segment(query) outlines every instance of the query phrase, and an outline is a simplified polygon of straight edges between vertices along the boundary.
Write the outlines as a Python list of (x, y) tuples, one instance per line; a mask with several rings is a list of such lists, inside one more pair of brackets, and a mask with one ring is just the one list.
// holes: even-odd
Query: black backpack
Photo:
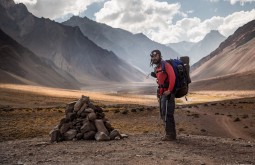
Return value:
[[(180, 57), (180, 59), (174, 59), (166, 60), (166, 62), (167, 62), (172, 66), (176, 77), (175, 84), (173, 92), (174, 92), (176, 98), (180, 98), (186, 95), (187, 95), (189, 87), (188, 86), (191, 82), (189, 71), (190, 71), (189, 58), (188, 56), (182, 56), (184, 57)], [(165, 72), (165, 62), (163, 62), (161, 63), (162, 67), (162, 72)], [(156, 77), (156, 76), (155, 72), (152, 72), (151, 75), (152, 77)], [(168, 83), (164, 84), (163, 83), (164, 88), (168, 88)]]

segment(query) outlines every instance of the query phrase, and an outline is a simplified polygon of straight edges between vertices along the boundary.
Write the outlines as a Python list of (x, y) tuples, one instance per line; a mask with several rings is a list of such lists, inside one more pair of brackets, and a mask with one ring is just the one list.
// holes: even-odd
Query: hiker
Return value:
[[(176, 140), (176, 133), (174, 116), (175, 106), (175, 96), (173, 92), (175, 84), (175, 78), (176, 80), (175, 74), (173, 68), (170, 64), (166, 62), (162, 59), (161, 52), (158, 50), (153, 50), (150, 55), (151, 57), (151, 61), (150, 66), (156, 65), (154, 69), (155, 76), (157, 79), (158, 86), (158, 90), (157, 94), (159, 102), (160, 110), (160, 116), (164, 123), (165, 130), (165, 134), (163, 138), (160, 140), (165, 141), (172, 141)], [(165, 71), (162, 70), (162, 64), (163, 64), (165, 68), (164, 69)]]

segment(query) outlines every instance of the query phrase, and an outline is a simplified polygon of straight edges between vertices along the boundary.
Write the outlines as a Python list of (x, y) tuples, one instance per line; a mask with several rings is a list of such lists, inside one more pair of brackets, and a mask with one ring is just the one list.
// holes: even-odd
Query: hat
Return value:
[(158, 50), (153, 50), (150, 54), (150, 56), (158, 54), (161, 56), (161, 52)]

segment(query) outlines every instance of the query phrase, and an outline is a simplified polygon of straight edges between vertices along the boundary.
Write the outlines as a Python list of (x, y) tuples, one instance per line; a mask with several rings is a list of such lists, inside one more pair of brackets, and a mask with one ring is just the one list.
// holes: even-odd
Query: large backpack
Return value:
[[(167, 62), (172, 66), (176, 77), (174, 89), (175, 96), (176, 98), (180, 98), (186, 95), (187, 95), (189, 87), (188, 86), (191, 82), (189, 71), (190, 71), (189, 58), (188, 56), (182, 56), (184, 57), (180, 57), (180, 59), (174, 59), (166, 60), (166, 62)], [(165, 62), (162, 62), (162, 71), (165, 72)]]

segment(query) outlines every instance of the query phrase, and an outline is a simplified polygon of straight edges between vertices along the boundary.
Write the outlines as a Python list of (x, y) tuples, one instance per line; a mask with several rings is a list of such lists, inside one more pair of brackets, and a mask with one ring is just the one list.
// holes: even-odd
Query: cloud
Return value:
[(14, 0), (16, 4), (17, 3), (23, 3), (27, 6), (28, 10), (38, 17), (42, 17), (42, 16), (47, 18), (54, 19), (61, 17), (68, 14), (78, 15), (82, 12), (87, 9), (87, 7), (93, 3), (98, 2), (102, 2), (103, 0), (57, 0)]
[[(170, 33), (166, 35), (162, 36), (154, 37), (157, 41), (163, 40), (166, 43), (173, 42), (178, 42), (184, 40), (188, 41), (197, 42), (202, 39), (206, 34), (212, 30), (217, 30), (222, 34), (227, 37), (235, 32), (235, 30), (246, 23), (255, 19), (255, 9), (253, 9), (253, 10), (245, 12), (244, 11), (236, 12), (232, 14), (225, 17), (223, 17), (215, 16), (209, 19), (202, 21), (198, 18), (185, 18), (176, 22), (176, 24), (172, 25), (169, 26), (168, 31), (170, 31)], [(166, 40), (166, 38), (169, 38), (168, 42)]]
[(29, 4), (33, 5), (37, 3), (37, 0), (14, 0), (16, 4), (17, 3), (20, 3)]
[(190, 14), (194, 13), (194, 10), (190, 10), (186, 11), (186, 13)]
[(223, 35), (228, 36), (232, 34), (238, 27), (242, 26), (248, 22), (251, 21), (255, 19), (255, 9), (253, 9), (253, 10), (245, 12), (244, 11), (236, 12), (224, 18), (224, 21), (222, 25), (220, 25), (218, 29)]
[(219, 2), (219, 0), (210, 0), (210, 2)]
[[(233, 5), (239, 2), (241, 6), (242, 4), (242, 6), (246, 3), (250, 3), (255, 2), (255, 0), (221, 0), (222, 1), (226, 1), (230, 2), (231, 5)], [(214, 2), (219, 2), (220, 0), (208, 0), (211, 2), (216, 3)]]
[[(235, 30), (239, 27), (252, 20), (255, 19), (255, 9), (246, 12), (242, 11), (233, 13), (225, 17), (215, 16), (208, 19), (202, 21), (201, 19), (196, 17), (192, 18), (188, 18), (188, 16), (180, 11), (181, 7), (179, 3), (170, 4), (166, 2), (159, 2), (155, 0), (132, 0), (128, 1), (110, 0), (111, 1), (105, 2), (104, 6), (99, 12), (95, 14), (96, 21), (107, 24), (114, 27), (124, 29), (129, 31), (133, 33), (143, 33), (151, 39), (160, 43), (170, 43), (179, 42), (184, 40), (186, 41), (197, 42), (204, 38), (204, 36), (212, 30), (219, 30), (220, 33), (226, 36), (233, 34)], [(181, 19), (174, 24), (173, 25), (172, 19), (176, 16), (181, 16)], [(210, 0), (213, 1), (218, 1), (216, 0)]]
[(105, 23), (111, 26), (125, 29), (134, 33), (138, 33), (143, 32), (144, 34), (155, 33), (159, 33), (163, 30), (167, 28), (171, 23), (174, 16), (178, 15), (182, 17), (186, 17), (186, 14), (179, 11), (180, 7), (179, 3), (170, 4), (166, 2), (159, 2), (155, 0), (131, 0), (127, 1), (121, 0), (123, 1), (117, 0), (109, 0), (111, 1), (105, 2), (104, 6), (100, 11), (95, 14), (96, 21), (100, 22)]
[[(13, 0), (17, 3), (25, 3), (25, 4), (30, 12), (39, 17), (44, 17), (52, 19), (59, 18), (60, 21), (64, 19), (68, 18), (72, 15), (79, 15), (85, 11), (89, 5), (99, 2), (104, 2), (104, 6), (95, 14), (96, 21), (107, 24), (113, 27), (125, 29), (133, 33), (142, 33), (146, 35), (151, 39), (160, 43), (171, 43), (183, 41), (183, 40), (188, 41), (196, 42), (202, 39), (206, 34), (212, 30), (219, 30), (221, 34), (225, 35), (226, 37), (232, 34), (237, 28), (254, 19), (255, 19), (255, 9), (246, 12), (242, 11), (233, 13), (225, 17), (215, 16), (205, 20), (196, 17), (192, 18), (187, 17), (194, 12), (193, 10), (182, 12), (180, 3), (176, 3), (160, 2), (156, 0), (108, 0), (110, 1), (102, 0)], [(211, 2), (228, 1), (232, 4), (240, 2), (241, 3), (254, 2), (255, 0), (206, 0)]]
[(232, 4), (233, 5), (239, 2), (241, 5), (245, 5), (243, 4), (250, 2), (248, 3), (255, 2), (255, 0), (226, 0), (224, 1), (229, 1), (231, 5)]

